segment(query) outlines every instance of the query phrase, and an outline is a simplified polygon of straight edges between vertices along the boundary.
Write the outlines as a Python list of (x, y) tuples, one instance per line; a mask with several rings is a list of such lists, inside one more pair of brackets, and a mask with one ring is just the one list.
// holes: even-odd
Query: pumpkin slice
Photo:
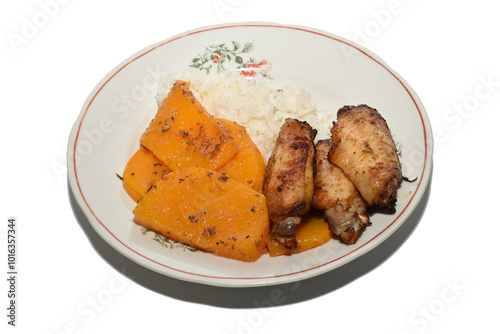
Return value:
[(235, 122), (224, 119), (218, 119), (218, 121), (227, 127), (230, 131), (231, 135), (235, 140), (240, 149), (231, 160), (220, 168), (217, 170), (220, 172), (226, 173), (229, 177), (239, 182), (247, 185), (251, 187), (255, 190), (261, 192), (263, 184), (264, 174), (266, 166), (264, 158), (259, 150), (243, 126), (240, 125)]
[(301, 223), (297, 227), (296, 239), (297, 243), (297, 247), (292, 250), (285, 248), (284, 245), (273, 238), (268, 239), (268, 245), (269, 255), (272, 257), (284, 255), (291, 255), (315, 248), (324, 244), (330, 240), (333, 235), (329, 228), (328, 224), (324, 218), (323, 212), (319, 210), (312, 210), (302, 217)]
[(154, 156), (154, 154), (144, 147), (141, 146), (130, 159), (127, 164), (123, 173), (123, 187), (132, 199), (138, 202), (152, 186), (156, 180), (160, 179), (166, 173), (170, 172), (170, 169), (161, 161)]
[(168, 95), (163, 101), (155, 116), (141, 137), (141, 144), (150, 150), (156, 157), (162, 161), (172, 170), (193, 166), (197, 166), (215, 170), (219, 168), (232, 159), (238, 150), (235, 140), (231, 137), (228, 129), (206, 112), (205, 108), (198, 102), (189, 88), (189, 82), (176, 81)]
[(159, 180), (155, 184), (144, 196), (133, 211), (135, 221), (139, 224), (166, 237), (204, 251), (228, 258), (249, 262), (257, 260), (262, 254), (265, 249), (269, 232), (269, 223), (265, 197), (249, 187), (231, 179), (225, 174), (198, 167), (188, 167), (171, 172)]

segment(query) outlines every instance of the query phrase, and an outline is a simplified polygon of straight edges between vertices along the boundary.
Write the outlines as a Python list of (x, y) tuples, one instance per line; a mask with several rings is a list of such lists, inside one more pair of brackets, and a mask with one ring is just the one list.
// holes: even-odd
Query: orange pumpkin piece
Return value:
[(230, 131), (231, 135), (235, 140), (240, 149), (231, 160), (220, 168), (217, 170), (220, 172), (226, 173), (229, 177), (241, 183), (248, 185), (257, 191), (262, 192), (264, 173), (266, 166), (264, 158), (259, 150), (243, 126), (240, 125), (235, 122), (223, 119), (218, 119), (218, 121), (227, 127)]
[(132, 157), (131, 157), (126, 166), (123, 175), (123, 186), (126, 191), (133, 200), (139, 201), (152, 186), (156, 180), (160, 179), (166, 173), (170, 172), (170, 170), (167, 166), (154, 156), (154, 154), (147, 149), (141, 146)]
[(204, 251), (228, 258), (249, 262), (256, 261), (262, 254), (265, 249), (269, 233), (269, 223), (265, 197), (249, 187), (231, 179), (225, 174), (198, 167), (188, 167), (171, 172), (159, 180), (155, 184), (138, 203), (133, 211), (135, 222), (166, 237)]
[(272, 257), (284, 255), (291, 255), (315, 248), (322, 245), (332, 239), (333, 234), (330, 230), (327, 222), (325, 222), (323, 212), (319, 210), (312, 210), (303, 217), (301, 222), (298, 226), (296, 235), (297, 247), (292, 250), (285, 248), (283, 244), (272, 238), (268, 239), (268, 244), (267, 244), (270, 256)]
[(168, 95), (163, 101), (155, 116), (141, 137), (141, 144), (150, 150), (155, 156), (166, 164), (172, 170), (190, 166), (197, 166), (215, 170), (219, 168), (233, 158), (238, 149), (234, 139), (230, 135), (229, 130), (208, 113), (204, 107), (198, 102), (189, 88), (189, 82), (177, 80)]

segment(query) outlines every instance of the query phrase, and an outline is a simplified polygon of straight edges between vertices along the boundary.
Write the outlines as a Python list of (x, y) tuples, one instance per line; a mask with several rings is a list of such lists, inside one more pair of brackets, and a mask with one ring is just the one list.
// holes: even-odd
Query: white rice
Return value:
[(273, 86), (271, 80), (264, 78), (260, 78), (249, 81), (242, 75), (228, 71), (224, 71), (216, 74), (206, 74), (196, 69), (185, 73), (168, 75), (162, 78), (159, 83), (157, 98), (159, 105), (168, 94), (175, 80), (190, 81), (190, 87), (195, 96), (211, 115), (217, 118), (225, 118), (236, 122), (244, 127), (260, 150), (266, 160), (269, 158), (281, 127), (287, 117), (295, 118), (307, 122), (314, 128), (318, 130), (317, 139), (329, 138), (332, 121), (326, 116), (334, 113), (319, 110), (312, 98), (310, 92), (301, 87), (292, 87), (288, 86), (278, 87)]

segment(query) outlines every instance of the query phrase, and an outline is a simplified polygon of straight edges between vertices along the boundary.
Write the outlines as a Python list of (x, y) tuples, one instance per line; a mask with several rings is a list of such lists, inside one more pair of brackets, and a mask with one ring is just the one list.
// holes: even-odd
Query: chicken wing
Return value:
[(346, 175), (354, 184), (368, 205), (378, 206), (388, 212), (395, 212), (395, 207), (397, 190), (402, 180), (401, 165), (397, 153), (397, 149), (385, 119), (374, 109), (366, 105), (345, 106), (337, 112), (337, 121), (333, 123), (331, 131), (332, 137), (332, 145), (328, 157), (330, 162), (340, 167)]
[(287, 248), (292, 249), (296, 246), (295, 234), (297, 225), (301, 222), (301, 216), (310, 210), (314, 187), (313, 183), (314, 173), (314, 141), (317, 131), (306, 122), (302, 122), (295, 119), (287, 118), (281, 129), (265, 170), (263, 192), (267, 200), (268, 210), (274, 237)]
[(367, 225), (371, 225), (366, 210), (367, 205), (352, 182), (347, 178), (342, 170), (337, 166), (328, 161), (328, 156), (331, 146), (331, 140), (325, 139), (319, 141), (316, 145), (316, 174), (314, 178), (314, 194), (312, 202), (312, 207), (317, 209), (324, 210), (325, 219), (328, 223), (331, 231), (347, 244), (354, 244), (358, 239)]

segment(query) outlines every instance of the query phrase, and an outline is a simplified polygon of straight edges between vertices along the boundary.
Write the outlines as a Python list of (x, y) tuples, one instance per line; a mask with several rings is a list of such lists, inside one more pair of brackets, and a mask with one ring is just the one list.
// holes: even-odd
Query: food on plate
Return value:
[(251, 187), (255, 190), (261, 192), (266, 165), (263, 156), (246, 131), (244, 127), (235, 122), (223, 119), (218, 119), (218, 121), (227, 127), (239, 148), (239, 149), (235, 156), (228, 162), (218, 169), (219, 172), (225, 173), (234, 180), (247, 185)]
[(151, 187), (155, 181), (161, 178), (166, 173), (170, 172), (170, 169), (162, 162), (154, 156), (154, 154), (144, 147), (141, 146), (129, 160), (124, 170), (122, 180), (123, 178), (123, 186), (130, 197), (138, 202)]
[(268, 240), (267, 246), (271, 257), (295, 254), (318, 247), (326, 243), (332, 239), (332, 234), (327, 223), (326, 223), (321, 211), (317, 210), (311, 210), (302, 217), (301, 224), (297, 226), (297, 232), (295, 236), (297, 245), (294, 249), (287, 249), (282, 243), (271, 237)]
[(390, 212), (395, 212), (395, 207), (397, 190), (402, 180), (401, 165), (398, 156), (397, 149), (385, 119), (381, 116), (377, 110), (366, 105), (346, 106), (338, 110), (337, 117), (331, 130), (332, 140), (332, 146), (328, 156), (329, 161), (341, 168), (346, 175), (354, 184), (368, 205), (373, 205)]
[(162, 161), (172, 170), (190, 166), (197, 166), (216, 170), (232, 159), (238, 150), (238, 146), (230, 135), (229, 130), (206, 111), (204, 107), (200, 104), (189, 89), (189, 82), (179, 81), (174, 83), (169, 93), (160, 106), (154, 118), (140, 138), (141, 144), (150, 150), (156, 157)]
[(331, 146), (331, 139), (324, 139), (316, 142), (316, 174), (314, 178), (314, 194), (312, 202), (312, 207), (317, 209), (324, 210), (324, 216), (331, 230), (343, 241), (348, 244), (354, 244), (359, 238), (366, 226), (370, 224), (368, 215), (366, 211), (367, 205), (352, 182), (347, 178), (342, 170), (337, 166), (328, 161), (328, 156)]
[[(334, 238), (350, 245), (356, 243), (370, 222), (367, 212), (368, 206), (378, 206), (388, 211), (395, 210), (396, 193), (402, 178), (396, 147), (386, 122), (376, 110), (365, 105), (347, 106), (340, 109), (331, 129), (331, 112), (319, 115), (313, 101), (301, 90), (277, 89), (258, 81), (249, 82), (224, 75), (210, 76), (205, 82), (197, 81), (192, 92), (192, 81), (173, 80), (169, 90), (158, 93), (159, 109), (140, 139), (141, 146), (128, 162), (122, 179), (125, 190), (137, 203), (133, 212), (136, 223), (165, 237), (215, 255), (247, 262), (256, 261), (266, 250), (271, 257), (296, 254), (320, 246)], [(324, 138), (331, 134), (331, 138), (315, 141), (318, 133)], [(294, 113), (291, 106), (296, 106), (298, 111)]]
[(313, 183), (314, 155), (314, 141), (317, 131), (306, 122), (290, 118), (287, 118), (282, 126), (265, 170), (263, 192), (266, 198), (274, 238), (283, 243), (286, 248), (293, 249), (297, 243), (295, 237), (297, 226), (301, 221), (301, 216), (310, 210), (314, 187)]
[(198, 249), (228, 258), (249, 262), (256, 261), (264, 252), (269, 234), (269, 224), (265, 196), (245, 185), (231, 179), (225, 174), (199, 167), (186, 167), (172, 172), (157, 181), (138, 203), (133, 212), (135, 221), (141, 225), (164, 236)]

